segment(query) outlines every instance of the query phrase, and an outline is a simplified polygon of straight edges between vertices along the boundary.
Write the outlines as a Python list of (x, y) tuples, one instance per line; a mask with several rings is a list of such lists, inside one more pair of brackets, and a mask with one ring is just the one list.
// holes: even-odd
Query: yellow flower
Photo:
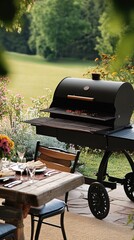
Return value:
[(112, 75), (113, 76), (117, 75), (117, 72), (113, 72)]

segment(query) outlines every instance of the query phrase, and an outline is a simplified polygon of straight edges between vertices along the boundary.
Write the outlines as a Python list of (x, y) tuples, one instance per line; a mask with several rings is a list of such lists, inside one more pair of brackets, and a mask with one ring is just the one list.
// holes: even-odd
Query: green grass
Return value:
[(73, 60), (66, 59), (65, 61), (64, 59), (56, 62), (48, 62), (46, 61), (42, 58), (38, 56), (30, 56), (22, 54), (12, 53), (7, 52), (9, 53), (5, 53), (6, 57), (9, 67), (9, 73), (10, 83), (8, 87), (11, 90), (15, 93), (20, 93), (24, 98), (27, 104), (31, 104), (31, 97), (38, 97), (44, 95), (44, 92), (45, 88), (51, 89), (53, 93), (55, 89), (58, 84), (63, 78), (68, 76), (73, 77), (83, 77), (83, 74), (86, 73), (89, 67), (94, 65), (94, 63), (93, 62), (71, 59)]
[[(84, 153), (82, 152), (80, 156), (80, 161), (83, 165), (82, 164), (79, 168), (79, 171), (85, 175), (85, 176), (92, 177), (96, 179), (96, 174), (98, 170), (100, 162), (101, 162), (103, 154), (103, 150), (100, 154), (98, 151), (95, 153), (92, 151), (88, 152), (90, 153)], [(109, 176), (118, 177), (122, 179), (124, 178), (127, 173), (132, 171), (128, 162), (128, 161), (124, 155), (125, 154), (119, 153), (113, 153), (109, 159), (108, 162), (107, 173)], [(133, 155), (132, 158), (133, 160)]]

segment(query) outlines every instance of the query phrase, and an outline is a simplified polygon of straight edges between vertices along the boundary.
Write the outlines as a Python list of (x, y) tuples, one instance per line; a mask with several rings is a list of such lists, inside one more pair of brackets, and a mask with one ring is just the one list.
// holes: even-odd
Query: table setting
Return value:
[(15, 178), (15, 172), (13, 170), (9, 169), (4, 169), (6, 170), (0, 170), (0, 180), (7, 181), (9, 179)]
[(51, 200), (80, 185), (83, 183), (83, 177), (77, 174), (77, 175), (48, 168), (44, 162), (40, 158), (36, 162), (33, 155), (33, 160), (28, 161), (25, 157), (26, 148), (18, 145), (15, 146), (13, 141), (7, 136), (3, 134), (0, 134), (0, 198), (5, 199), (4, 204), (11, 209), (12, 213), (16, 217), (10, 219), (11, 223), (17, 225), (16, 240), (25, 240), (24, 231), (24, 225), (23, 220), (27, 215), (31, 206), (39, 207), (39, 206), (43, 205)]
[[(24, 144), (20, 143), (15, 146), (14, 142), (7, 136), (3, 134), (0, 134), (0, 184), (3, 184), (4, 187), (8, 187), (10, 188), (27, 181), (29, 181), (30, 184), (34, 183), (34, 180), (40, 180), (50, 176), (59, 172), (59, 171), (52, 169), (47, 168), (45, 163), (44, 163), (40, 160), (36, 161), (32, 160), (28, 162), (26, 158), (25, 159), (26, 147)], [(15, 153), (15, 161), (11, 160), (14, 155)]]
[(34, 181), (44, 179), (45, 177), (49, 177), (52, 175), (59, 173), (60, 171), (58, 170), (47, 168), (45, 162), (44, 164), (41, 160), (35, 161), (34, 160), (28, 161), (26, 163), (26, 159), (24, 158), (20, 161), (14, 162), (10, 161), (10, 163), (5, 163), (9, 160), (3, 160), (2, 168), (0, 171), (0, 180), (1, 184), (5, 187), (11, 188), (15, 186), (24, 182), (29, 181), (30, 184), (34, 183)]

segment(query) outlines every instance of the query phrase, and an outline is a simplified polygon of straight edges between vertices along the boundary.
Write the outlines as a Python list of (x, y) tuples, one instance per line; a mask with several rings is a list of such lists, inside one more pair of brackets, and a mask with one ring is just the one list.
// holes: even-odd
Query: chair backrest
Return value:
[(40, 142), (38, 141), (36, 146), (35, 157), (35, 161), (40, 160), (45, 163), (48, 168), (50, 168), (66, 172), (69, 172), (74, 173), (79, 158), (80, 152), (79, 150), (75, 152), (77, 153), (71, 153), (64, 150), (62, 150), (58, 148), (49, 148), (40, 144)]

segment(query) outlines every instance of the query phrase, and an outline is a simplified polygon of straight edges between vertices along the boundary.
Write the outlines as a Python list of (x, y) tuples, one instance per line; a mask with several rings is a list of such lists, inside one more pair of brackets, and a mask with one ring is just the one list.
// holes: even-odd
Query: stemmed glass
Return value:
[(17, 152), (19, 159), (23, 160), (22, 159), (24, 158), (25, 152), (26, 150), (24, 145), (18, 145), (17, 148)]
[(34, 179), (36, 168), (35, 166), (31, 166), (31, 165), (27, 167), (28, 173), (29, 171), (30, 179), (30, 183), (33, 183), (34, 181)]
[(20, 176), (20, 180), (24, 180), (23, 179), (22, 175), (24, 171), (26, 168), (26, 158), (20, 159), (19, 157), (18, 163), (18, 167), (20, 171), (21, 175)]
[(18, 166), (19, 169), (21, 174), (20, 179), (20, 180), (24, 180), (23, 179), (22, 175), (26, 167), (26, 163), (25, 165), (26, 161), (25, 157), (24, 159), (25, 151), (25, 146), (23, 145), (18, 145), (17, 147), (17, 151), (18, 157), (19, 157), (17, 162)]

